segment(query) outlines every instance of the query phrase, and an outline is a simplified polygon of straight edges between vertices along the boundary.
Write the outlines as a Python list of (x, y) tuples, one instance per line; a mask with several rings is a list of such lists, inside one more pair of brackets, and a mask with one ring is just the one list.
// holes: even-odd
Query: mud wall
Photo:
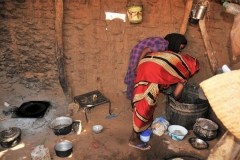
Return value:
[[(89, 1), (85, 3), (79, 3), (79, 1), (72, 1), (65, 4), (64, 15), (65, 13), (63, 29), (64, 27), (64, 52), (66, 56), (67, 72), (68, 78), (73, 90), (74, 95), (98, 89), (112, 99), (116, 99), (120, 95), (124, 94), (125, 88), (123, 81), (126, 71), (128, 63), (130, 51), (138, 42), (147, 37), (156, 36), (165, 36), (165, 34), (172, 32), (178, 32), (181, 24), (180, 17), (183, 17), (184, 5), (181, 1), (160, 2), (152, 1), (143, 1), (144, 6), (143, 17), (143, 23), (139, 24), (130, 24), (127, 18), (125, 23), (122, 19), (105, 20), (105, 12), (110, 12), (126, 14), (126, 1), (114, 1), (106, 0), (104, 1)], [(178, 10), (170, 10), (166, 8), (173, 8), (175, 7), (182, 11), (177, 14)], [(167, 19), (166, 15), (173, 15)]]
[[(64, 59), (67, 79), (74, 96), (95, 90), (99, 90), (104, 93), (107, 97), (113, 101), (121, 101), (125, 96), (124, 92), (126, 87), (123, 81), (127, 68), (129, 57), (131, 50), (138, 42), (147, 37), (157, 36), (164, 37), (167, 33), (179, 32), (184, 15), (185, 5), (185, 0), (170, 0), (166, 1), (148, 0), (142, 0), (143, 8), (143, 21), (139, 24), (130, 24), (127, 17), (125, 23), (122, 19), (105, 20), (105, 12), (123, 13), (126, 14), (126, 6), (127, 1), (121, 0), (64, 0), (63, 35)], [(0, 5), (0, 77), (2, 101), (8, 100), (17, 103), (14, 99), (8, 98), (7, 94), (16, 94), (16, 97), (25, 97), (25, 99), (45, 99), (50, 97), (54, 99), (64, 97), (59, 83), (57, 63), (55, 53), (55, 1), (41, 0), (1, 0)], [(210, 8), (206, 18), (206, 24), (211, 42), (216, 54), (220, 66), (224, 64), (230, 64), (230, 46), (229, 35), (233, 20), (233, 15), (227, 14), (221, 4), (214, 1), (210, 1)], [(188, 53), (200, 59), (201, 71), (189, 81), (193, 83), (198, 83), (212, 76), (209, 63), (205, 53), (206, 51), (198, 25), (193, 25), (189, 24), (187, 28), (186, 36), (189, 42), (183, 53)]]
[(5, 81), (5, 83), (18, 83), (26, 87), (34, 90), (47, 89), (51, 89), (54, 84), (58, 84), (57, 73), (56, 59), (54, 55), (55, 51), (54, 24), (54, 3), (48, 3), (47, 1), (31, 3), (20, 3), (16, 1), (3, 1), (1, 11), (1, 35), (0, 39), (1, 57), (1, 82)]

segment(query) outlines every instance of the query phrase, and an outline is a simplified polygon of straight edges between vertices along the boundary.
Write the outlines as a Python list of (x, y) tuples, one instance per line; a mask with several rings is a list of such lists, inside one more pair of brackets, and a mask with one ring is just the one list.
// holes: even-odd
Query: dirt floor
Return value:
[[(123, 160), (121, 159), (152, 160), (160, 160), (172, 157), (186, 157), (183, 159), (206, 159), (210, 151), (219, 140), (220, 136), (213, 140), (208, 142), (209, 144), (209, 148), (204, 150), (199, 150), (192, 148), (188, 141), (189, 137), (195, 137), (191, 129), (182, 141), (177, 141), (173, 140), (166, 134), (160, 136), (152, 135), (149, 144), (153, 147), (147, 151), (142, 151), (128, 146), (128, 142), (132, 129), (132, 117), (130, 103), (123, 98), (123, 102), (111, 103), (112, 113), (118, 115), (111, 119), (105, 119), (108, 116), (109, 102), (95, 107), (88, 111), (87, 110), (88, 124), (84, 112), (81, 108), (77, 113), (70, 116), (73, 120), (81, 120), (82, 124), (82, 132), (78, 135), (73, 132), (63, 136), (56, 136), (53, 131), (49, 126), (52, 119), (56, 118), (56, 111), (58, 116), (68, 116), (67, 110), (60, 112), (59, 113), (58, 108), (53, 107), (47, 112), (43, 119), (47, 122), (43, 125), (33, 130), (33, 124), (41, 119), (32, 119), (14, 118), (16, 119), (5, 120), (5, 124), (10, 122), (13, 126), (15, 122), (17, 122), (23, 125), (19, 126), (22, 130), (21, 141), (18, 145), (12, 148), (0, 148), (0, 156), (2, 160), (30, 160), (31, 156), (30, 154), (33, 148), (39, 145), (43, 145), (49, 149), (51, 159), (57, 160), (64, 159), (78, 160), (89, 159), (109, 160), (114, 159)], [(61, 158), (57, 156), (54, 149), (54, 145), (61, 141), (70, 141), (73, 145), (73, 152), (69, 157)], [(158, 107), (156, 110), (154, 117), (165, 116), (165, 97), (162, 93), (159, 97)], [(104, 128), (102, 132), (98, 134), (93, 133), (92, 126), (100, 123)], [(98, 145), (98, 149), (93, 146), (94, 141)], [(187, 158), (188, 156), (193, 158)]]

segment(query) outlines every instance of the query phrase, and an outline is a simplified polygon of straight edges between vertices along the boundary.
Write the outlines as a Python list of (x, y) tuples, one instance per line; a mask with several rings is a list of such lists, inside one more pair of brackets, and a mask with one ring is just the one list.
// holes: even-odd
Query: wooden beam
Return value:
[(207, 160), (237, 160), (236, 157), (239, 157), (240, 147), (239, 143), (237, 143), (235, 137), (228, 131), (225, 132), (225, 133), (217, 143), (211, 150)]
[(71, 88), (68, 85), (65, 74), (64, 60), (63, 55), (63, 49), (62, 30), (63, 12), (63, 0), (55, 0), (55, 15), (56, 13), (55, 22), (55, 31), (56, 49), (56, 55), (58, 66), (59, 79), (61, 87), (62, 87), (63, 91), (66, 96), (68, 101), (70, 102), (73, 100), (71, 92)]
[[(211, 42), (208, 35), (205, 23), (205, 15), (204, 18), (201, 20), (199, 20), (199, 25), (203, 39), (207, 52), (208, 59), (211, 66), (211, 69), (214, 75), (217, 74), (218, 64), (218, 62), (215, 56), (215, 52), (212, 47)], [(204, 5), (208, 5), (207, 4), (206, 0), (205, 2), (203, 2)]]
[(191, 12), (193, 1), (194, 0), (187, 0), (186, 3), (185, 11), (184, 16), (184, 17), (181, 28), (180, 27), (180, 32), (179, 33), (183, 35), (186, 33), (186, 30), (188, 22), (189, 16)]

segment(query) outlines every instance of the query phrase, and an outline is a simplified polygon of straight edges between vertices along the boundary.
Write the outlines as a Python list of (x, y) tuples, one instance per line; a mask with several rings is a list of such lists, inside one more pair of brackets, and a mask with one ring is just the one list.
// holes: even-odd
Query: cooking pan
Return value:
[(62, 116), (63, 117), (58, 117), (51, 122), (50, 127), (51, 128), (52, 128), (55, 135), (65, 135), (69, 133), (74, 129), (74, 132), (80, 134), (78, 133), (79, 131), (80, 126), (81, 128), (80, 121), (73, 121), (70, 117), (66, 117)]
[(50, 102), (44, 101), (29, 101), (24, 103), (17, 109), (16, 114), (17, 116), (25, 118), (39, 118), (43, 117), (46, 111), (50, 105)]

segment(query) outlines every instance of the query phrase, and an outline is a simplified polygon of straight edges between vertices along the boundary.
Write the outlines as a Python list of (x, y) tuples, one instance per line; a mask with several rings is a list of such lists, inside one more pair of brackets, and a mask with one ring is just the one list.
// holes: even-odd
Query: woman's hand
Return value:
[(173, 92), (173, 96), (175, 100), (179, 100), (181, 96), (181, 94), (185, 85), (187, 82), (186, 80), (179, 82), (176, 87), (175, 91)]

